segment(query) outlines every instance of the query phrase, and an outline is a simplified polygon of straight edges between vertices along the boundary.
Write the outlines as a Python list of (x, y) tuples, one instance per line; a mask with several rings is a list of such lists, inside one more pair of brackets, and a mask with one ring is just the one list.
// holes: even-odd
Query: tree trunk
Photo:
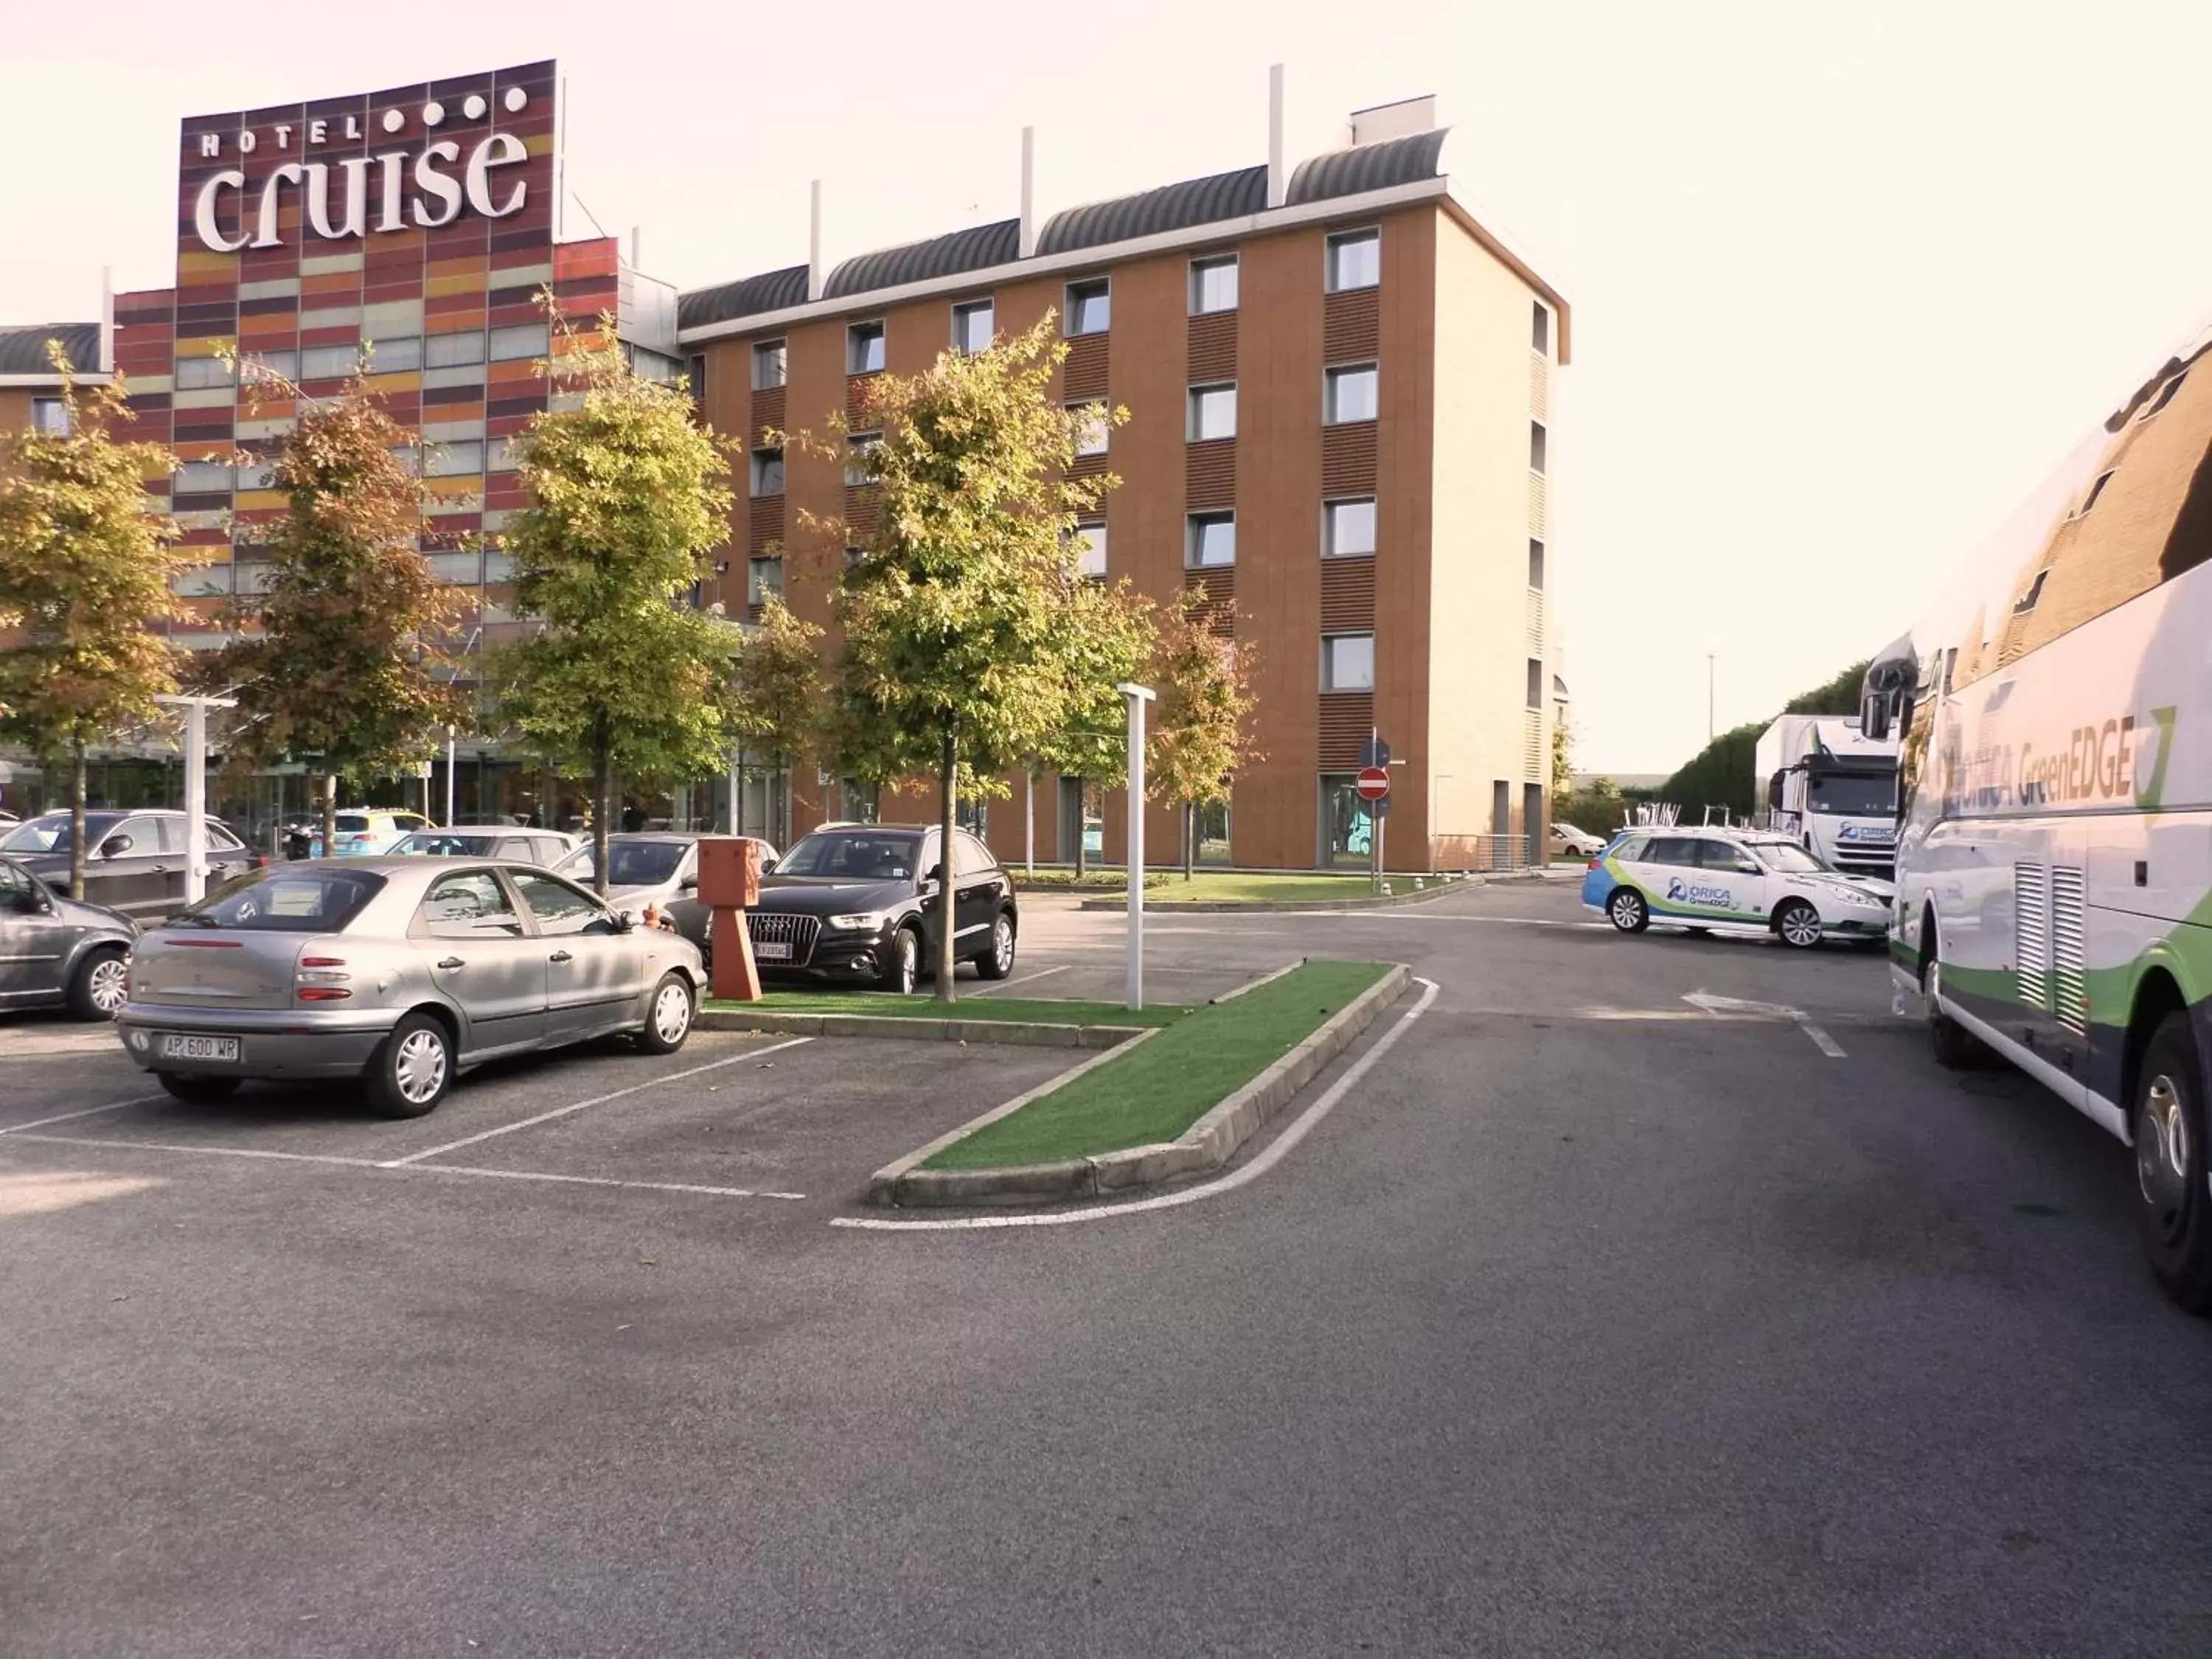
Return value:
[(85, 879), (87, 820), (86, 811), (88, 768), (84, 745), (81, 738), (73, 742), (70, 790), (71, 830), (69, 893), (72, 900), (82, 901), (85, 898)]
[(337, 776), (334, 774), (325, 774), (324, 780), (322, 810), (322, 856), (326, 859), (336, 856), (335, 839), (337, 811)]
[(937, 951), (937, 1001), (949, 1004), (956, 1000), (954, 952), (957, 862), (955, 844), (955, 819), (957, 743), (957, 732), (949, 723), (942, 742), (939, 826), (940, 830), (939, 883), (939, 935)]
[(1087, 783), (1079, 778), (1076, 798), (1076, 848), (1074, 864), (1074, 882), (1078, 888), (1081, 888), (1086, 872), (1086, 838)]
[(594, 744), (593, 769), (593, 807), (594, 890), (604, 900), (609, 894), (610, 838), (613, 777), (610, 743), (603, 738)]

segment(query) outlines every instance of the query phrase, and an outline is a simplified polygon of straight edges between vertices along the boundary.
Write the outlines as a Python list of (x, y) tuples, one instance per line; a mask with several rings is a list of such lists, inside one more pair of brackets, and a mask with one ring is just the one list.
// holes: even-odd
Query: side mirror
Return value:
[(1890, 726), (1890, 699), (1881, 692), (1869, 692), (1862, 698), (1861, 730), (1864, 738), (1877, 741), (1884, 739), (1888, 736)]
[(696, 873), (687, 873), (678, 882), (678, 890), (682, 892), (696, 892), (698, 886), (698, 879)]
[(1783, 808), (1784, 779), (1785, 774), (1782, 771), (1778, 771), (1770, 778), (1767, 793), (1767, 801), (1771, 809), (1779, 811)]
[(941, 863), (931, 866), (921, 877), (921, 885), (928, 885), (938, 884), (941, 880), (943, 873), (943, 866)]
[(1747, 859), (1739, 860), (1735, 867), (1736, 873), (1754, 874), (1761, 873), (1761, 867), (1756, 861)]
[(116, 858), (128, 854), (135, 844), (132, 837), (126, 834), (118, 834), (108, 838), (100, 848), (100, 856), (103, 858)]
[(759, 870), (763, 876), (771, 873), (776, 869), (779, 860), (776, 857), (763, 857)]

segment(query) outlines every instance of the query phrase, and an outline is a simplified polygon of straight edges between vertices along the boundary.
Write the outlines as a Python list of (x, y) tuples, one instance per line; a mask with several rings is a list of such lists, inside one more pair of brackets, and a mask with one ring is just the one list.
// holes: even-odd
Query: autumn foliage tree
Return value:
[(290, 401), (297, 420), (274, 454), (269, 487), (286, 495), (286, 512), (257, 538), (268, 563), (265, 592), (234, 602), (233, 642), (200, 661), (194, 678), (236, 698), (231, 752), (255, 765), (309, 762), (322, 778), (322, 844), (325, 857), (335, 854), (337, 783), (387, 776), (428, 757), (447, 724), (465, 718), (465, 703), (452, 681), (447, 649), (462, 615), (459, 598), (440, 582), (416, 544), (424, 492), (401, 455), (412, 441), (355, 377), (330, 399), (311, 399), (283, 379), (248, 365), (248, 404)]
[(70, 895), (84, 897), (87, 750), (125, 727), (149, 720), (157, 714), (156, 697), (176, 690), (177, 653), (148, 624), (180, 613), (170, 580), (190, 559), (176, 549), (173, 521), (149, 510), (144, 480), (170, 471), (170, 453), (158, 445), (123, 441), (116, 434), (131, 419), (121, 382), (80, 389), (58, 345), (49, 345), (49, 359), (63, 380), (68, 428), (59, 433), (31, 428), (0, 434), (0, 629), (14, 629), (16, 638), (0, 651), (0, 732), (45, 758), (70, 766)]
[(731, 743), (739, 629), (689, 602), (710, 553), (727, 538), (730, 499), (721, 447), (711, 430), (696, 421), (686, 393), (635, 373), (616, 342), (612, 319), (602, 319), (596, 339), (576, 334), (555, 319), (555, 376), (573, 397), (568, 405), (536, 416), (520, 447), (520, 473), (533, 502), (507, 521), (501, 544), (514, 562), (518, 609), (543, 629), (496, 654), (505, 717), (539, 750), (591, 778), (597, 887), (607, 891), (609, 824), (617, 775), (698, 777), (720, 771)]
[(1151, 672), (1160, 702), (1147, 741), (1146, 775), (1152, 799), (1174, 803), (1180, 810), (1184, 877), (1191, 878), (1199, 816), (1202, 809), (1228, 802), (1235, 774), (1261, 758), (1252, 723), (1255, 702), (1250, 652), (1212, 630), (1203, 586), (1183, 590), (1160, 614)]
[[(844, 644), (834, 684), (836, 729), (845, 763), (865, 777), (936, 775), (946, 879), (940, 879), (935, 992), (941, 1001), (955, 997), (952, 854), (956, 800), (1006, 793), (1000, 775), (1041, 752), (1085, 709), (1114, 699), (1112, 671), (1124, 658), (1117, 641), (1136, 631), (1124, 589), (1106, 589), (1080, 575), (1073, 544), (1078, 523), (1115, 481), (1067, 477), (1087, 416), (1065, 410), (1049, 395), (1054, 368), (1066, 353), (1049, 313), (1034, 329), (977, 354), (944, 353), (922, 374), (878, 379), (865, 420), (883, 435), (860, 459), (877, 492), (876, 522), (834, 599)], [(848, 423), (836, 417), (827, 440), (796, 434), (799, 447), (843, 459)]]
[[(819, 732), (824, 686), (817, 644), (824, 630), (798, 617), (772, 594), (763, 603), (757, 627), (747, 635), (737, 658), (730, 711), (733, 732), (779, 772), (791, 768)], [(738, 810), (732, 802), (732, 828)]]

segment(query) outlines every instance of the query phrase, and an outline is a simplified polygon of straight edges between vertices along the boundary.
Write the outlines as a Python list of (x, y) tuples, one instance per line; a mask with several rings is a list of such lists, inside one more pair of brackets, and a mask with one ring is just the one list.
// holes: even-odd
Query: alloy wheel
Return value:
[(2153, 1078), (2146, 1089), (2135, 1136), (2139, 1188), (2150, 1212), (2154, 1231), (2165, 1243), (2174, 1243), (2185, 1225), (2191, 1156), (2187, 1115), (2179, 1087), (2170, 1076), (2161, 1073)]
[(102, 1016), (112, 1016), (126, 1000), (128, 967), (124, 958), (108, 957), (93, 963), (88, 977), (88, 990), (90, 1003)]
[(447, 1046), (436, 1032), (418, 1029), (407, 1034), (394, 1058), (394, 1082), (400, 1095), (410, 1104), (420, 1105), (436, 1097), (444, 1086), (447, 1067)]
[(1821, 925), (1818, 913), (1808, 905), (1801, 903), (1789, 908), (1779, 921), (1780, 931), (1787, 942), (1795, 947), (1804, 948), (1818, 944), (1821, 936)]
[(914, 991), (918, 977), (918, 947), (915, 936), (910, 930), (902, 930), (898, 936), (897, 951), (898, 957), (897, 990), (900, 994), (909, 994)]
[(994, 926), (993, 944), (994, 961), (997, 970), (1002, 976), (1012, 969), (1014, 951), (1014, 939), (1012, 927), (1002, 915)]

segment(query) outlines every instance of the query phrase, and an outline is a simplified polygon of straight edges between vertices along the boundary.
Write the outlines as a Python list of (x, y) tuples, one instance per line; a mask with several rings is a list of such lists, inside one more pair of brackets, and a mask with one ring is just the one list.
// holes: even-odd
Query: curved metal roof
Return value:
[(1292, 175), (1286, 201), (1293, 205), (1385, 189), (1435, 177), (1449, 128), (1440, 129), (1315, 156), (1302, 163)]
[(40, 325), (0, 326), (0, 375), (50, 375), (52, 372), (46, 349), (49, 339), (59, 339), (72, 368), (81, 374), (97, 373), (99, 359), (100, 325), (96, 323), (58, 323)]
[(800, 264), (750, 276), (733, 282), (681, 295), (678, 301), (678, 328), (689, 328), (801, 305), (807, 301), (808, 266)]
[(841, 263), (826, 281), (823, 297), (836, 299), (1013, 262), (1019, 257), (1020, 221), (1012, 219), (978, 226), (925, 240), (859, 255)]
[(1050, 255), (1254, 215), (1266, 209), (1267, 169), (1265, 164), (1185, 181), (1133, 195), (1066, 210), (1048, 221), (1039, 237), (1037, 253)]

